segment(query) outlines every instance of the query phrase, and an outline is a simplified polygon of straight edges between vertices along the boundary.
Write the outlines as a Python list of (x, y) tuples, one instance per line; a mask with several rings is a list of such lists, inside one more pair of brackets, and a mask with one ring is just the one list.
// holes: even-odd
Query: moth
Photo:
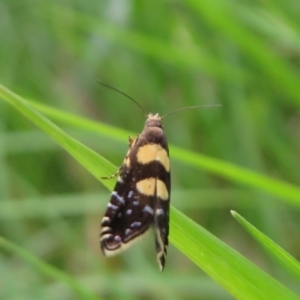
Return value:
[(121, 167), (115, 188), (108, 203), (106, 212), (101, 224), (100, 243), (104, 255), (109, 256), (115, 255), (129, 247), (132, 243), (142, 236), (148, 231), (150, 227), (154, 227), (155, 241), (155, 245), (158, 263), (161, 271), (163, 270), (165, 263), (168, 243), (169, 225), (170, 190), (171, 186), (170, 177), (170, 165), (168, 144), (162, 125), (162, 118), (157, 114), (149, 114), (146, 119), (145, 126), (141, 134), (135, 139), (129, 138), (129, 149)]
[[(171, 183), (170, 165), (169, 152), (167, 139), (163, 129), (162, 119), (168, 115), (181, 110), (203, 107), (204, 105), (198, 106), (187, 107), (175, 110), (162, 117), (158, 114), (148, 114), (143, 131), (134, 139), (129, 136), (129, 149), (125, 157), (122, 165), (116, 174), (105, 178), (111, 178), (119, 174), (114, 190), (111, 195), (106, 211), (101, 223), (100, 244), (103, 253), (107, 256), (112, 256), (117, 254), (126, 249), (145, 234), (152, 227), (154, 231), (157, 260), (161, 271), (164, 269), (167, 253), (169, 229), (169, 211), (170, 205)], [(132, 98), (126, 94), (110, 86), (99, 83), (124, 95), (137, 104), (141, 110), (145, 113), (142, 107)], [(207, 106), (220, 106), (218, 105), (206, 105)]]

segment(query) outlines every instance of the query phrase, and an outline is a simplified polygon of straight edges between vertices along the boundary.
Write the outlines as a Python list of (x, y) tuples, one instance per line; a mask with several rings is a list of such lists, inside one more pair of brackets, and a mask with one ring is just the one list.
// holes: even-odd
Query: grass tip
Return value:
[(237, 214), (236, 211), (232, 210), (230, 210), (230, 212), (234, 218)]

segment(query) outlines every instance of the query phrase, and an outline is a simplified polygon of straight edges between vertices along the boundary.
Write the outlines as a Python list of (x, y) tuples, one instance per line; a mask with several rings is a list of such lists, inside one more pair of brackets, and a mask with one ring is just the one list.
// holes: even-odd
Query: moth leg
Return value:
[[(130, 148), (133, 146), (136, 141), (138, 137), (138, 135), (136, 139), (135, 139), (130, 136), (129, 137), (129, 149), (126, 156), (124, 162), (126, 159), (126, 157), (127, 159), (130, 151)], [(109, 176), (105, 177), (101, 177), (101, 179), (110, 179), (114, 178), (118, 175), (120, 174), (122, 166), (118, 168), (117, 172)]]
[(118, 170), (113, 174), (109, 176), (101, 177), (101, 179), (106, 179), (104, 180), (109, 179), (110, 179), (114, 178), (119, 175), (121, 168), (122, 167), (118, 168)]
[(137, 135), (137, 137), (135, 139), (130, 136), (129, 137), (129, 149), (132, 148), (133, 145), (135, 144), (139, 137), (139, 135)]
[(133, 145), (134, 140), (130, 135), (129, 138), (129, 148), (131, 148), (132, 143)]

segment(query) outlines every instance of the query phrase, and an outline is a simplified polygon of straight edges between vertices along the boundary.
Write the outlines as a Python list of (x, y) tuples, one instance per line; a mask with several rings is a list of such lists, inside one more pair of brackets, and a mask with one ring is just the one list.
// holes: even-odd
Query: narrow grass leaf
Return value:
[(293, 257), (269, 238), (261, 232), (240, 215), (234, 211), (231, 211), (232, 216), (259, 242), (263, 247), (269, 253), (289, 272), (294, 278), (300, 282), (300, 263)]
[(76, 115), (51, 107), (50, 106), (33, 101), (28, 101), (28, 103), (39, 111), (48, 116), (65, 124), (72, 125), (74, 127), (87, 130), (92, 132), (96, 132), (102, 135), (110, 137), (119, 141), (127, 140), (129, 135), (133, 137), (134, 133), (129, 132), (120, 128), (118, 128), (102, 123), (98, 121), (94, 121), (90, 119)]
[(170, 239), (172, 243), (196, 264), (200, 267), (213, 278), (237, 299), (245, 299), (249, 300), (266, 299), (278, 300), (287, 299), (300, 299), (285, 287), (242, 256), (238, 253), (216, 238), (204, 229), (190, 219), (185, 216), (176, 209), (172, 208), (171, 213), (171, 235)]
[(300, 204), (300, 188), (294, 185), (267, 176), (235, 165), (230, 163), (224, 162), (217, 159), (210, 158), (190, 151), (175, 147), (171, 148), (172, 157), (190, 165), (204, 169), (205, 169), (222, 177), (232, 181), (262, 190), (282, 199), (286, 202), (299, 206)]
[[(226, 81), (233, 81), (232, 77), (237, 76), (244, 78), (240, 75), (246, 72), (242, 70), (234, 67), (226, 62), (217, 60), (209, 51), (205, 52), (205, 49), (201, 48), (201, 53), (198, 48), (188, 47), (178, 47), (178, 45), (174, 46), (167, 42), (156, 38), (152, 36), (126, 29), (126, 27), (121, 27), (109, 22), (104, 22), (87, 14), (81, 13), (76, 10), (66, 9), (64, 5), (51, 3), (51, 8), (58, 13), (64, 12), (65, 16), (76, 19), (80, 31), (92, 32), (96, 28), (100, 38), (104, 37), (116, 43), (140, 53), (147, 55), (154, 58), (168, 63), (180, 68), (195, 70), (201, 69), (209, 74)], [(235, 74), (231, 77), (227, 76), (228, 72)]]
[(214, 29), (221, 32), (235, 43), (242, 48), (245, 55), (260, 67), (262, 71), (266, 74), (266, 78), (278, 89), (281, 90), (282, 94), (295, 105), (299, 106), (299, 80), (291, 65), (274, 54), (271, 48), (265, 41), (254, 34), (239, 21), (234, 7), (230, 1), (219, 0), (217, 1), (203, 0), (200, 2), (196, 0), (187, 0), (186, 2), (193, 10), (197, 14), (199, 19), (203, 19)]
[(107, 187), (111, 189), (115, 183), (111, 180), (101, 180), (101, 177), (113, 174), (116, 169), (111, 163), (78, 141), (68, 135), (52, 122), (31, 106), (28, 102), (1, 85), (0, 86), (0, 96), (16, 108), (56, 141), (64, 148), (81, 164)]
[(27, 263), (35, 268), (43, 274), (61, 282), (67, 285), (71, 289), (82, 299), (99, 300), (100, 298), (95, 296), (87, 290), (83, 288), (83, 285), (79, 283), (71, 277), (65, 273), (47, 263), (45, 263), (22, 248), (14, 244), (2, 237), (0, 237), (0, 247), (8, 252), (12, 253), (23, 259)]

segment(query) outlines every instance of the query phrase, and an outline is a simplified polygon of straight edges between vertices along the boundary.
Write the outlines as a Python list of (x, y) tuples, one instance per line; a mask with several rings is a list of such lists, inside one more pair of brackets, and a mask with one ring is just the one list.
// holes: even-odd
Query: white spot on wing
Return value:
[(129, 235), (132, 231), (131, 229), (127, 228), (125, 231), (125, 235)]
[(145, 212), (147, 212), (151, 214), (152, 216), (153, 214), (153, 210), (150, 206), (146, 205), (143, 210)]
[(130, 226), (130, 227), (135, 228), (140, 227), (141, 226), (141, 222), (133, 222)]
[(118, 208), (118, 206), (114, 205), (109, 202), (107, 205), (107, 208), (114, 210), (117, 210)]
[(114, 238), (115, 241), (117, 242), (121, 242), (121, 237), (118, 235), (117, 234)]
[(131, 215), (132, 211), (132, 209), (128, 209), (126, 212), (127, 215)]
[(120, 203), (125, 204), (124, 198), (118, 195), (116, 191), (115, 190), (112, 194), (112, 196), (114, 196)]
[(133, 195), (133, 191), (129, 191), (128, 196), (128, 198), (131, 198)]
[(162, 215), (164, 215), (164, 210), (160, 208), (156, 210), (156, 214), (157, 216)]

